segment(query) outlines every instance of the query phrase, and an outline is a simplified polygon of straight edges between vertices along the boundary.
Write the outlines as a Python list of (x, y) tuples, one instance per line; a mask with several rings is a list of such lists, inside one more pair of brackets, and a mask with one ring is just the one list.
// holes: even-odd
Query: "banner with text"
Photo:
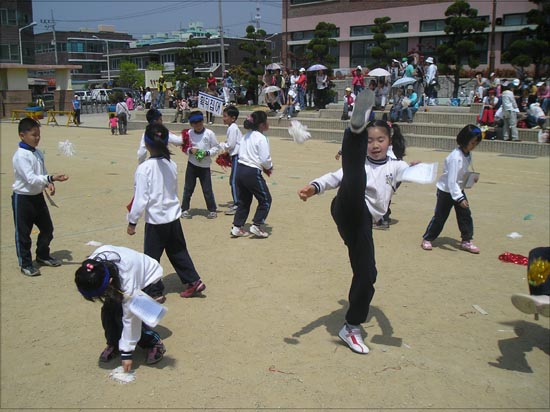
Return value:
[(203, 92), (199, 92), (198, 103), (198, 108), (203, 109), (218, 116), (223, 116), (223, 111), (224, 99), (211, 95), (207, 94)]

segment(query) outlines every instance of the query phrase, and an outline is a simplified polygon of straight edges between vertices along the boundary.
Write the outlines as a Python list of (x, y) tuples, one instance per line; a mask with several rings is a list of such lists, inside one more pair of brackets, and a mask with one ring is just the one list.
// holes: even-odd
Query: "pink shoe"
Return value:
[(481, 250), (470, 241), (462, 241), (461, 243), (461, 247), (462, 249), (474, 254), (479, 254)]
[(206, 288), (205, 284), (200, 280), (198, 280), (192, 284), (184, 291), (180, 293), (180, 297), (184, 298), (188, 298), (192, 297), (201, 292), (205, 290)]
[(421, 244), (421, 248), (424, 250), (432, 250), (432, 246), (431, 242), (427, 240), (423, 240)]

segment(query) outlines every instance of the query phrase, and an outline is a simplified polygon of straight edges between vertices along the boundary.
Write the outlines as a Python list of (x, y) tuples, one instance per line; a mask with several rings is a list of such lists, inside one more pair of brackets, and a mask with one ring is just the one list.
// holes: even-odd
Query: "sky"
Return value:
[[(126, 32), (138, 39), (143, 35), (174, 31), (187, 28), (190, 22), (202, 22), (205, 28), (219, 28), (219, 0), (182, 1), (120, 0), (33, 0), (33, 18), (38, 24), (34, 29), (35, 33), (51, 31), (41, 20), (52, 20), (52, 9), (56, 31), (80, 30), (82, 28), (97, 29), (98, 25), (113, 25), (117, 32)], [(225, 36), (244, 36), (247, 25), (255, 25), (256, 7), (259, 5), (260, 27), (269, 34), (281, 32), (282, 8), (282, 0), (222, 0), (222, 20)]]

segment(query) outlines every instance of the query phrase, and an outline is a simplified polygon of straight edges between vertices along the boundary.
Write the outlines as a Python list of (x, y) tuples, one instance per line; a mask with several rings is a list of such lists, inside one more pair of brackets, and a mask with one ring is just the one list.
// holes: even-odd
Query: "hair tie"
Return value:
[(246, 118), (246, 120), (252, 123), (254, 123), (254, 119), (253, 119), (252, 115), (248, 115)]
[(391, 130), (393, 128), (392, 123), (391, 121), (387, 121), (387, 124)]
[(87, 272), (91, 272), (93, 269), (94, 268), (92, 264), (89, 263), (87, 264), (86, 265)]

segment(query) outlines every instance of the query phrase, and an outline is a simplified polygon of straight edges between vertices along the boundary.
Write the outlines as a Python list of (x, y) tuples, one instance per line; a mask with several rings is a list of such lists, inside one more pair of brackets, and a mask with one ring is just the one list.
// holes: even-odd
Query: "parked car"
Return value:
[(108, 89), (92, 89), (91, 94), (92, 102), (101, 103), (108, 103), (109, 101), (109, 96), (112, 90)]
[(82, 103), (86, 104), (87, 103), (91, 103), (92, 99), (92, 94), (91, 92), (86, 90), (87, 91), (75, 91), (74, 93)]

